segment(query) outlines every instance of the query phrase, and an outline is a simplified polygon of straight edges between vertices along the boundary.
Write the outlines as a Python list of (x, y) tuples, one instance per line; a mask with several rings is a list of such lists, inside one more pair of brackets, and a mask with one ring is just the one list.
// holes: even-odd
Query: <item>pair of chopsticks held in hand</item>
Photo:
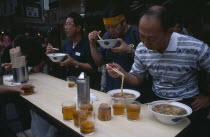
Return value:
[[(165, 103), (169, 102), (167, 103), (178, 101), (182, 101), (182, 99), (174, 99), (170, 100), (162, 100), (148, 103), (145, 104), (150, 105), (160, 103)], [(116, 68), (111, 67), (110, 65), (106, 64), (106, 66), (108, 66), (112, 68), (112, 70), (121, 75), (121, 76), (125, 76), (123, 73)]]
[(121, 75), (121, 76), (125, 76), (123, 73), (116, 68), (111, 67), (110, 65), (106, 64), (106, 66), (108, 66), (112, 68), (112, 70)]

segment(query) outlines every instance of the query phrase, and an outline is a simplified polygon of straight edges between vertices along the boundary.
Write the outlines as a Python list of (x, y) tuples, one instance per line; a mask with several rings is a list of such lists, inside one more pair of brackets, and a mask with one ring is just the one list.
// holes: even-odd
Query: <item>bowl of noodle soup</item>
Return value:
[(126, 99), (126, 103), (128, 104), (133, 102), (134, 101), (139, 97), (140, 97), (140, 92), (130, 89), (123, 89), (123, 94), (124, 94), (122, 97), (121, 93), (121, 89), (113, 89), (115, 90), (111, 90), (106, 93), (112, 98), (110, 99)]
[(166, 102), (164, 103), (149, 104), (148, 106), (149, 110), (150, 110), (158, 121), (162, 123), (170, 125), (174, 125), (180, 123), (184, 118), (188, 116), (192, 113), (192, 109), (188, 106), (182, 103), (178, 102)]

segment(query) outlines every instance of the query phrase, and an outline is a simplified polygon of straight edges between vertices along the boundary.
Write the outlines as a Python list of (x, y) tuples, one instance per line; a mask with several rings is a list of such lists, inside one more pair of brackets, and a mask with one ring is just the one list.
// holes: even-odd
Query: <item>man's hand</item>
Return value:
[(17, 92), (23, 94), (24, 94), (24, 90), (22, 89), (23, 87), (24, 86), (28, 85), (26, 86), (33, 88), (34, 88), (36, 87), (30, 84), (23, 84), (25, 85), (20, 85), (12, 86), (9, 87), (12, 91)]
[(66, 54), (67, 58), (65, 61), (59, 63), (61, 67), (62, 66), (76, 66), (76, 62), (73, 58), (72, 60), (72, 56), (71, 58), (69, 54)]
[(12, 70), (12, 64), (10, 63), (4, 63), (3, 65), (2, 63), (2, 68), (3, 66), (5, 70), (8, 71)]
[(199, 94), (199, 95), (194, 98), (196, 98), (194, 102), (191, 104), (194, 111), (195, 111), (208, 107), (210, 104), (209, 99), (210, 98), (206, 95)]
[(55, 51), (50, 43), (48, 43), (48, 46), (47, 46), (45, 54), (54, 53)]
[(119, 40), (121, 44), (119, 47), (116, 47), (111, 49), (112, 51), (113, 52), (121, 54), (124, 54), (130, 51), (131, 47), (124, 41), (122, 39), (118, 38), (118, 42)]
[(100, 35), (101, 31), (93, 31), (88, 34), (88, 38), (90, 43), (90, 45), (96, 45), (96, 41), (98, 40), (98, 35)]
[(117, 69), (118, 70), (124, 74), (127, 73), (125, 71), (120, 65), (116, 64), (108, 64), (107, 66), (106, 64), (106, 69), (110, 76), (114, 78), (118, 78), (122, 76), (121, 75), (114, 71), (113, 68)]
[(42, 70), (42, 69), (41, 65), (37, 65), (33, 67), (31, 71), (31, 72), (38, 73), (36, 72), (41, 72)]

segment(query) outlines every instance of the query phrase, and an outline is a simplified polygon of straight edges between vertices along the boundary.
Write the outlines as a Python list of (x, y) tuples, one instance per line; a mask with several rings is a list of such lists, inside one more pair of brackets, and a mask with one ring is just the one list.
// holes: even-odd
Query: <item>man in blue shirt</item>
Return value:
[[(81, 16), (78, 14), (73, 12), (69, 14), (66, 20), (64, 27), (66, 35), (66, 36), (71, 39), (69, 40), (63, 45), (62, 50), (63, 53), (66, 53), (67, 57), (64, 61), (59, 63), (62, 68), (58, 70), (58, 73), (63, 74), (59, 77), (64, 79), (68, 76), (77, 76), (79, 75), (81, 71), (83, 71), (90, 76), (91, 76), (94, 74), (92, 73), (95, 69), (96, 71), (96, 66), (90, 52), (89, 43), (87, 38), (83, 37), (83, 32), (82, 34), (83, 28), (83, 20)], [(55, 52), (52, 48), (52, 47), (50, 44), (47, 48), (46, 54), (49, 53)]]
[[(89, 39), (90, 43), (91, 53), (95, 62), (97, 66), (101, 66), (107, 63), (117, 63), (121, 65), (127, 72), (129, 72), (133, 63), (134, 53), (135, 55), (135, 49), (140, 40), (138, 33), (138, 32), (134, 26), (131, 26), (126, 23), (125, 15), (121, 9), (123, 9), (113, 4), (107, 7), (104, 12), (103, 21), (107, 32), (104, 34), (103, 39), (114, 39), (118, 38), (118, 43), (116, 44), (114, 48), (109, 49), (105, 49), (101, 47), (100, 46), (98, 50), (96, 40), (97, 42), (98, 36), (101, 32), (99, 31), (94, 31), (90, 33), (89, 34)], [(121, 80), (120, 78), (116, 79), (111, 78), (109, 75), (106, 75), (106, 91), (108, 91), (114, 89), (119, 89), (121, 85)], [(131, 88), (126, 85), (123, 87), (127, 88)]]

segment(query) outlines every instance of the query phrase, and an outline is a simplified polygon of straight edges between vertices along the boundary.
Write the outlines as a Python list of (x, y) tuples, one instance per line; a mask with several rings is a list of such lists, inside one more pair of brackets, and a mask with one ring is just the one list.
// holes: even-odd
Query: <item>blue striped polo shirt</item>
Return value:
[(147, 73), (150, 73), (153, 79), (153, 83), (152, 88), (156, 95), (162, 98), (171, 99), (175, 99), (188, 98), (194, 96), (199, 93), (198, 86), (198, 79), (197, 77), (199, 69), (203, 68), (206, 72), (210, 73), (210, 49), (207, 44), (192, 37), (176, 33), (172, 33), (169, 44), (167, 48), (164, 53), (160, 53), (154, 50), (150, 50), (146, 48), (142, 42), (138, 46), (135, 54), (134, 63), (130, 72), (130, 73), (135, 75), (139, 78), (146, 77)]

